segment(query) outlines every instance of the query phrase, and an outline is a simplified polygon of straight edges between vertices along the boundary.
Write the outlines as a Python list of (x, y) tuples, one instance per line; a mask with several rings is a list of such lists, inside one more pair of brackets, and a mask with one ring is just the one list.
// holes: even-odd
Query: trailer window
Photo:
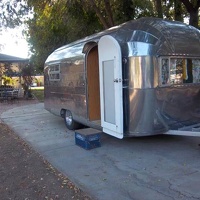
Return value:
[(49, 71), (48, 75), (49, 73), (49, 80), (52, 81), (59, 81), (60, 79), (60, 65), (50, 65), (49, 68), (48, 73)]
[(182, 58), (164, 58), (162, 59), (161, 59), (160, 78), (160, 85), (171, 85), (175, 84), (194, 83), (200, 83), (200, 59), (194, 59), (186, 58), (188, 59)]
[(162, 59), (161, 68), (161, 81), (162, 85), (170, 84), (169, 83), (169, 59)]
[(193, 71), (192, 72), (193, 78), (193, 82), (196, 83), (200, 83), (200, 60), (194, 60), (192, 61), (193, 67)]
[(187, 73), (185, 59), (171, 59), (170, 62), (170, 83), (173, 84), (179, 84), (183, 83), (183, 81), (187, 79)]

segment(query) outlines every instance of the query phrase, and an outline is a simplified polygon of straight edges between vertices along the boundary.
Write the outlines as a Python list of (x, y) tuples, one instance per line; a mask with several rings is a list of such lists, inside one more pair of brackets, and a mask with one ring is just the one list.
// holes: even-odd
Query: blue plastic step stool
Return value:
[(75, 130), (75, 144), (87, 150), (94, 149), (92, 148), (100, 147), (101, 145), (100, 139), (100, 135), (102, 132), (98, 130), (91, 128), (87, 128), (83, 129)]

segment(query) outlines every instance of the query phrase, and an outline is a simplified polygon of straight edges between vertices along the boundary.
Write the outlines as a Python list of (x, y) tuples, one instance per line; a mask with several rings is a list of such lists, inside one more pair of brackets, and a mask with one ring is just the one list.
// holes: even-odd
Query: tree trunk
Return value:
[(89, 0), (89, 2), (93, 9), (95, 10), (96, 14), (98, 17), (100, 21), (106, 30), (107, 29), (111, 27), (107, 22), (105, 17), (104, 19), (104, 17), (101, 13), (100, 8), (98, 8), (94, 0)]
[(191, 25), (197, 28), (198, 28), (198, 13), (200, 5), (200, 0), (198, 0), (194, 3), (193, 4), (188, 0), (180, 0), (185, 6), (190, 16), (189, 23)]
[(132, 0), (123, 0), (122, 3), (122, 10), (124, 13), (125, 19), (124, 17), (125, 21), (127, 21), (135, 18), (135, 6)]
[(111, 7), (110, 2), (109, 0), (104, 0), (106, 13), (108, 17), (108, 22), (110, 27), (114, 26), (114, 23), (112, 11)]
[(194, 9), (191, 13), (190, 11), (190, 15), (189, 24), (197, 28), (199, 28), (198, 23), (198, 9), (195, 10)]
[(163, 15), (162, 4), (161, 0), (155, 0), (155, 3), (157, 15), (158, 18), (163, 18)]
[(180, 0), (174, 0), (174, 18), (176, 21), (180, 21), (183, 22), (182, 9), (182, 2), (181, 4)]

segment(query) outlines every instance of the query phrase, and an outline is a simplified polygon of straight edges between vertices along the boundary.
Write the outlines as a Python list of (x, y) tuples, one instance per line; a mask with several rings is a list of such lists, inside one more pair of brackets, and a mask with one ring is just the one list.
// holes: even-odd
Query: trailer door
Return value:
[(103, 127), (103, 131), (106, 133), (121, 139), (123, 136), (123, 110), (122, 87), (122, 60), (121, 49), (119, 44), (112, 36), (106, 35), (101, 38), (98, 44), (99, 60), (100, 95), (101, 113), (101, 126)]

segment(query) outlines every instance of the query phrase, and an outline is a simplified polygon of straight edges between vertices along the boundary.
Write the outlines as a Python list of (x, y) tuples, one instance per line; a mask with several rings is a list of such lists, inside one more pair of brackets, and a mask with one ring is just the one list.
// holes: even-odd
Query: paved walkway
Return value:
[(118, 200), (142, 199), (149, 200), (172, 200), (170, 199), (193, 200), (200, 199), (200, 138), (175, 136), (159, 136), (140, 138), (132, 138), (121, 140), (115, 138), (104, 134), (102, 136), (102, 147), (91, 150), (85, 150), (75, 145), (74, 136), (74, 132), (67, 130), (62, 119), (51, 114), (44, 110), (42, 103), (10, 109), (1, 115), (2, 120), (15, 130), (15, 132), (32, 146), (37, 151), (42, 155), (54, 166), (68, 177), (79, 187), (96, 199), (105, 200), (113, 199)]
[[(18, 107), (21, 107), (27, 105), (38, 104), (38, 100), (36, 99), (30, 99), (26, 100), (26, 99), (21, 98), (16, 100), (2, 101), (4, 102), (0, 101), (0, 115), (8, 110)], [(2, 120), (0, 116), (0, 124)]]

